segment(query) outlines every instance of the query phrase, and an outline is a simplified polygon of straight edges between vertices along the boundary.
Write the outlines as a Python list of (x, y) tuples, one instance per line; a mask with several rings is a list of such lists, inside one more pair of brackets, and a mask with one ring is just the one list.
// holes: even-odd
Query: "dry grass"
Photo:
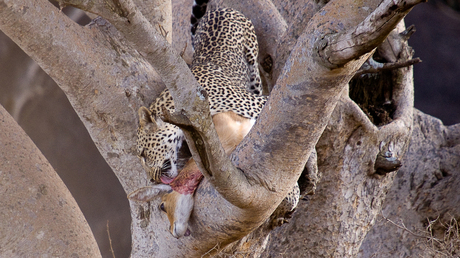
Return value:
[(428, 234), (427, 240), (425, 244), (425, 250), (429, 257), (460, 257), (460, 239), (459, 222), (453, 217), (447, 222), (440, 221), (439, 217), (433, 220), (428, 220), (426, 228), (426, 234)]
[(453, 216), (448, 222), (442, 221), (439, 216), (435, 219), (427, 219), (425, 230), (420, 230), (416, 232), (409, 230), (403, 223), (399, 224), (387, 218), (382, 213), (382, 217), (389, 222), (399, 228), (403, 229), (421, 240), (420, 242), (425, 253), (424, 257), (460, 258), (460, 226), (458, 221)]

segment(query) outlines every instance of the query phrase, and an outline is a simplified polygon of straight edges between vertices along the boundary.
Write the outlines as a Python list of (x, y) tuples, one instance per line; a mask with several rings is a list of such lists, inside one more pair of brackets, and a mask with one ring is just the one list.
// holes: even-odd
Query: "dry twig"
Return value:
[(423, 61), (419, 58), (416, 58), (401, 62), (390, 63), (386, 63), (379, 67), (378, 68), (372, 67), (365, 69), (361, 69), (356, 72), (353, 78), (354, 79), (355, 79), (364, 74), (373, 73), (379, 73), (386, 70), (392, 70), (400, 68), (407, 67), (421, 62)]
[(110, 248), (110, 250), (112, 254), (113, 258), (115, 258), (115, 254), (113, 249), (112, 240), (110, 235), (109, 226), (109, 222), (107, 219), (107, 232), (109, 240)]

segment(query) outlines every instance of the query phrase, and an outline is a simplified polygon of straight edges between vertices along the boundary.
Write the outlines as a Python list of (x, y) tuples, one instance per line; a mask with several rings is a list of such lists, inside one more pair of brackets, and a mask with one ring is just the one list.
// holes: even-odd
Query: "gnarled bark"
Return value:
[[(403, 165), (396, 175), (394, 183), (389, 191), (383, 204), (382, 211), (378, 216), (374, 225), (364, 240), (358, 257), (455, 257), (460, 249), (458, 234), (453, 228), (445, 239), (447, 229), (452, 219), (459, 221), (460, 215), (460, 192), (459, 188), (460, 182), (459, 172), (460, 162), (460, 124), (449, 126), (444, 126), (441, 121), (415, 109), (413, 131), (411, 137), (411, 143), (403, 161)], [(428, 227), (430, 222), (436, 220), (430, 231)]]

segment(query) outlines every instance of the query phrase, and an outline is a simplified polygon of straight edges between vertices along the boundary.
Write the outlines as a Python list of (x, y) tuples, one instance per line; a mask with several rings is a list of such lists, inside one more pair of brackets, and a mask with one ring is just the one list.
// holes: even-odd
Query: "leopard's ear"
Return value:
[(140, 107), (138, 111), (139, 121), (139, 125), (142, 127), (146, 126), (147, 124), (151, 124), (155, 127), (157, 126), (155, 120), (155, 118), (152, 113), (149, 109), (143, 106), (141, 107)]

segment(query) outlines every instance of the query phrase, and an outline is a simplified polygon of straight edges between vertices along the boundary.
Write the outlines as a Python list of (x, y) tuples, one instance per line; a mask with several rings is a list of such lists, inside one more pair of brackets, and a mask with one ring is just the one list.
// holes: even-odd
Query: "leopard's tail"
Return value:
[(194, 2), (192, 8), (192, 12), (190, 20), (191, 25), (191, 29), (192, 41), (194, 36), (199, 22), (206, 12), (207, 7), (209, 0), (194, 0)]

